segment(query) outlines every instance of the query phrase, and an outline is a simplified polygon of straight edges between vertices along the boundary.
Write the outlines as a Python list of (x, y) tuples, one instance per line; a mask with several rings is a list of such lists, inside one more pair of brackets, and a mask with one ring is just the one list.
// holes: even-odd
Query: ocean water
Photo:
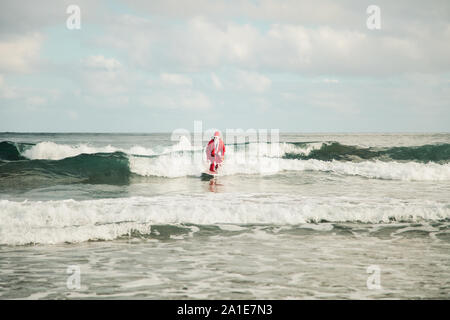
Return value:
[(195, 145), (187, 136), (173, 142), (170, 134), (88, 134), (0, 133), (0, 299), (185, 299), (423, 299), (450, 298), (450, 134), (280, 134), (279, 142), (263, 143), (226, 141), (226, 161), (214, 185), (201, 174), (205, 167), (202, 146)]

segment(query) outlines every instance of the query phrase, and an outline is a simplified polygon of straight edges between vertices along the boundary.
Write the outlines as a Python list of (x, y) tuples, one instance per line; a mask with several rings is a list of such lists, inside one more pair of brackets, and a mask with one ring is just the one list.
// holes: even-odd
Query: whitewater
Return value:
[[(226, 160), (215, 186), (201, 176), (207, 165), (203, 145), (195, 145), (187, 135), (173, 140), (170, 134), (110, 134), (0, 133), (0, 282), (0, 298), (144, 297), (149, 298), (382, 298), (449, 298), (450, 260), (450, 134), (310, 134), (282, 133), (278, 143), (263, 143), (226, 141)], [(64, 287), (65, 265), (81, 265), (89, 280), (81, 290), (74, 292)], [(366, 288), (367, 268), (378, 264), (383, 272), (384, 290), (371, 291)], [(22, 271), (25, 265), (31, 265), (40, 277)], [(17, 270), (19, 277), (5, 270)]]

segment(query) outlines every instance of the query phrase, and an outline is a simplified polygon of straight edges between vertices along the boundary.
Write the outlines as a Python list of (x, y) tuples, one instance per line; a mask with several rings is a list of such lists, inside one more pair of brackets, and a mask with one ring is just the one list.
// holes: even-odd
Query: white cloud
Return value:
[(38, 58), (40, 49), (44, 38), (38, 33), (31, 33), (33, 34), (28, 34), (0, 40), (0, 71), (26, 73), (32, 71), (34, 63), (36, 63)]
[(211, 103), (209, 99), (206, 95), (201, 92), (188, 89), (190, 90), (184, 90), (172, 92), (161, 92), (159, 91), (149, 95), (142, 97), (140, 100), (143, 105), (153, 108), (174, 109), (201, 110), (205, 110), (211, 108)]
[(258, 73), (239, 70), (237, 73), (236, 84), (237, 88), (243, 90), (247, 90), (252, 91), (257, 93), (261, 93), (267, 90), (271, 85), (271, 80), (267, 77)]
[[(345, 6), (339, 6), (334, 0), (317, 0), (313, 2), (306, 0), (270, 0), (250, 1), (214, 0), (216, 1), (198, 0), (192, 0), (186, 3), (175, 0), (156, 1), (136, 0), (132, 0), (130, 5), (141, 11), (160, 16), (180, 18), (190, 18), (198, 16), (208, 16), (215, 20), (227, 20), (236, 16), (241, 17), (243, 16), (261, 21), (286, 21), (292, 23), (316, 23), (339, 24), (351, 22), (356, 22), (361, 19), (357, 12), (359, 8), (356, 1), (353, 5)], [(360, 11), (365, 14), (364, 10)]]
[(43, 97), (39, 96), (33, 96), (26, 99), (27, 104), (31, 106), (41, 106), (47, 103), (47, 99)]
[(90, 56), (82, 61), (85, 67), (81, 72), (81, 79), (80, 83), (84, 94), (90, 95), (94, 102), (96, 96), (105, 96), (111, 98), (117, 105), (120, 102), (124, 102), (123, 99), (119, 99), (119, 96), (128, 92), (133, 86), (134, 77), (122, 65), (116, 58), (107, 58), (102, 55), (97, 55), (93, 56)]
[(257, 97), (259, 98), (256, 98), (252, 99), (251, 104), (252, 102), (252, 107), (253, 107), (257, 110), (262, 111), (260, 112), (265, 112), (269, 110), (271, 106), (270, 102), (266, 99), (262, 98)]
[(82, 23), (108, 23), (108, 18), (105, 14), (105, 8), (103, 4), (99, 2), (87, 0), (79, 0), (75, 1), (69, 0), (61, 0), (56, 3), (52, 0), (39, 0), (38, 6), (35, 0), (23, 0), (19, 1), (9, 0), (3, 0), (1, 3), (0, 18), (0, 38), (4, 35), (12, 35), (25, 34), (30, 32), (34, 32), (39, 29), (47, 29), (50, 27), (58, 27), (65, 28), (65, 19), (70, 16), (66, 12), (66, 8), (70, 5), (76, 3), (82, 9)]
[[(399, 114), (413, 116), (420, 122), (421, 114), (430, 114), (431, 130), (435, 121), (445, 128), (444, 120), (448, 119), (450, 57), (450, 25), (448, 18), (449, 0), (435, 0), (431, 6), (419, 0), (379, 1), (382, 12), (382, 29), (374, 32), (366, 28), (366, 4), (353, 0), (342, 2), (331, 0), (308, 1), (304, 0), (191, 0), (189, 4), (174, 0), (157, 1), (127, 0), (113, 10), (101, 2), (79, 0), (82, 11), (82, 31), (65, 32), (66, 0), (56, 6), (49, 0), (45, 0), (38, 6), (31, 0), (15, 1), (2, 1), (0, 13), (0, 75), (0, 105), (22, 108), (28, 104), (59, 107), (73, 98), (72, 106), (83, 108), (85, 100), (92, 106), (127, 105), (127, 110), (142, 111), (142, 104), (172, 110), (184, 110), (183, 117), (193, 110), (205, 110), (223, 101), (227, 118), (234, 116), (236, 102), (247, 108), (276, 106), (280, 113), (303, 108), (315, 108), (316, 116), (332, 109), (339, 113), (366, 115), (379, 114), (381, 120), (366, 121), (383, 127), (389, 118), (376, 108), (392, 109)], [(62, 56), (64, 37), (70, 34), (83, 42), (81, 49)], [(32, 76), (13, 74), (40, 71)], [(414, 73), (418, 75), (416, 80), (405, 77)], [(89, 57), (84, 52), (98, 53)], [(152, 86), (148, 86), (148, 79), (153, 79)], [(52, 93), (49, 88), (62, 90)], [(140, 14), (122, 14), (126, 11)], [(230, 90), (226, 94), (217, 90)]]
[(96, 55), (94, 56), (90, 56), (84, 60), (84, 65), (90, 68), (97, 69), (102, 69), (110, 71), (113, 71), (118, 69), (122, 66), (120, 62), (114, 58), (106, 58), (102, 55)]
[(139, 18), (137, 23), (130, 23), (131, 18), (128, 14), (128, 19), (120, 18), (111, 26), (106, 38), (99, 39), (99, 44), (115, 46), (127, 53), (131, 62), (149, 70), (160, 70), (162, 64), (167, 70), (188, 71), (203, 71), (228, 66), (251, 70), (316, 74), (362, 74), (369, 75), (392, 74), (406, 72), (432, 72), (450, 69), (450, 27), (445, 25), (437, 34), (435, 28), (411, 28), (396, 32), (389, 30), (378, 33), (354, 26), (331, 27), (325, 24), (315, 24), (311, 26), (283, 22), (269, 24), (264, 28), (260, 28), (250, 22), (243, 24), (232, 22), (213, 22), (210, 18), (198, 17), (190, 17), (178, 24), (165, 24), (163, 28), (156, 22)]
[(0, 74), (0, 98), (7, 99), (13, 99), (18, 97), (18, 93), (16, 88), (12, 87), (9, 86), (5, 81), (3, 75)]
[[(11, 86), (0, 73), (0, 106), (2, 102), (6, 102), (6, 100), (10, 100), (10, 104), (16, 102), (21, 106), (31, 107), (37, 110), (38, 109), (35, 107), (46, 106), (51, 102), (54, 102), (61, 98), (61, 90), (54, 88), (37, 88), (29, 86)], [(2, 98), (5, 101), (1, 101)]]
[(224, 88), (222, 83), (220, 79), (215, 73), (211, 73), (211, 79), (215, 88), (218, 90), (222, 90)]
[(163, 73), (159, 76), (163, 84), (181, 86), (192, 86), (192, 79), (187, 76), (181, 74), (167, 73)]
[(322, 80), (324, 83), (333, 84), (335, 84), (339, 83), (339, 80), (335, 79), (332, 79), (326, 78)]
[(312, 91), (307, 94), (306, 101), (309, 105), (313, 107), (317, 107), (343, 114), (357, 114), (361, 111), (354, 99), (356, 99), (351, 92), (332, 92), (322, 91), (318, 92)]
[(184, 108), (191, 109), (207, 109), (211, 107), (211, 103), (208, 97), (202, 93), (200, 92), (193, 91), (189, 91), (183, 94), (182, 94), (179, 101), (180, 105)]
[[(144, 15), (120, 14), (106, 10), (102, 5), (80, 0), (83, 14), (83, 21), (93, 22), (106, 27), (106, 32), (98, 37), (97, 44), (123, 50), (133, 64), (160, 71), (162, 66), (171, 72), (203, 70), (225, 65), (262, 71), (267, 70), (285, 72), (306, 72), (316, 74), (335, 73), (376, 75), (403, 72), (444, 72), (450, 70), (450, 25), (448, 21), (448, 1), (438, 0), (430, 7), (419, 1), (398, 1), (394, 3), (386, 0), (377, 3), (382, 9), (383, 28), (378, 33), (365, 28), (366, 8), (357, 1), (338, 3), (332, 0), (319, 0), (312, 2), (303, 0), (217, 1), (194, 0), (186, 4), (175, 0), (157, 1), (131, 0), (125, 4), (137, 12), (152, 14), (152, 19), (146, 19)], [(0, 12), (1, 34), (9, 32), (15, 34), (21, 30), (29, 31), (61, 21), (60, 10), (64, 5), (55, 7), (47, 0), (36, 8), (31, 0), (19, 5), (12, 1), (5, 1)], [(27, 55), (33, 56), (36, 51), (30, 34), (19, 36), (27, 38), (26, 44), (17, 37), (7, 37), (0, 41), (0, 53), (15, 51), (20, 54), (5, 54), (0, 61), (0, 70), (30, 70)], [(246, 21), (240, 24), (230, 21)]]

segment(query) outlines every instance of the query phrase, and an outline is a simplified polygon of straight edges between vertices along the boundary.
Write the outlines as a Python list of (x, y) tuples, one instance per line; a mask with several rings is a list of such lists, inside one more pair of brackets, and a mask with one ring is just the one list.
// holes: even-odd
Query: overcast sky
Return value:
[[(233, 1), (227, 0), (155, 1), (136, 0), (96, 1), (47, 1), (0, 0), (0, 131), (97, 132), (170, 132), (178, 127), (193, 130), (193, 120), (202, 120), (205, 128), (273, 128), (293, 132), (450, 132), (450, 1), (360, 1), (298, 1), (263, 0)], [(69, 16), (65, 11), (70, 4), (77, 4), (81, 11), (81, 29), (69, 30), (65, 24)], [(377, 5), (381, 10), (381, 29), (369, 30), (366, 25), (368, 5)]]

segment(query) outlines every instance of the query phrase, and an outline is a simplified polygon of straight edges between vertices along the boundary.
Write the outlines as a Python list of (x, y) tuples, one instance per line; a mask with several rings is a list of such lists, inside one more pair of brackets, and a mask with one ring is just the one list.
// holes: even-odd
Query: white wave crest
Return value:
[(161, 154), (167, 154), (172, 152), (188, 150), (193, 150), (193, 149), (188, 140), (184, 137), (179, 142), (171, 146), (165, 147), (158, 147), (155, 149), (161, 149), (160, 153), (152, 149), (137, 145), (131, 147), (127, 149), (115, 147), (110, 145), (100, 147), (96, 147), (86, 144), (71, 145), (59, 144), (49, 141), (41, 142), (26, 150), (21, 154), (30, 159), (37, 159), (60, 160), (69, 157), (73, 157), (82, 154), (107, 153), (111, 153), (119, 151), (131, 155), (151, 156)]
[(138, 146), (134, 146), (129, 149), (121, 149), (109, 145), (102, 147), (96, 147), (85, 144), (71, 145), (59, 144), (49, 141), (45, 141), (37, 144), (23, 152), (23, 156), (24, 156), (30, 159), (37, 159), (60, 160), (69, 157), (73, 157), (82, 154), (107, 153), (111, 153), (119, 151), (130, 154), (152, 155), (156, 154), (153, 150)]
[(340, 222), (386, 223), (393, 219), (400, 221), (435, 220), (450, 218), (450, 205), (441, 202), (411, 200), (409, 201), (386, 198), (380, 199), (364, 199), (341, 197), (301, 197), (293, 195), (271, 194), (196, 194), (193, 195), (161, 196), (148, 198), (140, 197), (78, 201), (70, 200), (46, 201), (31, 201), (17, 202), (5, 200), (0, 200), (0, 211), (2, 215), (0, 222), (0, 244), (19, 245), (32, 243), (51, 244), (67, 242), (81, 242), (89, 240), (111, 240), (135, 230), (144, 233), (149, 233), (152, 225), (187, 223), (200, 225), (231, 224), (237, 225), (254, 224), (294, 225), (321, 221)]
[(304, 146), (301, 146), (290, 143), (280, 143), (280, 152), (281, 156), (282, 156), (288, 153), (293, 154), (300, 154), (305, 156), (310, 155), (311, 151), (320, 149), (320, 148), (327, 143), (323, 142), (312, 142), (310, 143), (305, 143)]
[[(450, 164), (402, 162), (365, 161), (361, 162), (339, 161), (324, 161), (312, 159), (306, 160), (273, 158), (269, 157), (261, 157), (247, 158), (243, 152), (226, 155), (226, 160), (220, 171), (222, 175), (249, 174), (276, 174), (285, 171), (307, 171), (330, 172), (338, 174), (359, 176), (369, 178), (410, 181), (439, 181), (450, 180)], [(200, 175), (207, 167), (205, 159), (197, 159), (190, 154), (177, 154), (156, 157), (151, 159), (147, 158), (130, 157), (130, 169), (133, 173), (144, 176), (179, 177)]]
[(339, 174), (352, 175), (365, 177), (392, 180), (417, 181), (439, 181), (450, 180), (450, 164), (424, 163), (411, 162), (401, 163), (392, 161), (388, 162), (378, 161), (351, 162), (331, 161), (323, 161), (311, 159), (309, 160), (292, 160), (282, 159), (281, 164), (282, 170), (303, 171), (314, 171), (333, 172)]
[[(181, 136), (178, 142), (169, 146), (157, 146), (152, 149), (137, 145), (127, 149), (115, 147), (111, 145), (100, 147), (96, 147), (86, 144), (69, 145), (65, 144), (59, 144), (49, 141), (41, 142), (24, 151), (22, 155), (30, 159), (37, 159), (60, 160), (69, 157), (73, 157), (83, 153), (87, 154), (100, 153), (111, 153), (119, 151), (131, 155), (151, 156), (156, 155), (163, 155), (185, 151), (193, 151), (202, 152), (205, 146), (193, 146), (185, 136)], [(280, 157), (288, 153), (302, 154), (307, 155), (313, 150), (321, 147), (324, 143), (311, 143), (301, 147), (288, 143), (282, 143), (271, 145), (264, 143), (250, 143), (250, 152), (256, 153), (259, 157), (266, 156), (273, 156)], [(228, 154), (233, 153), (235, 149), (238, 150), (239, 146), (231, 145), (227, 145), (227, 150)]]

